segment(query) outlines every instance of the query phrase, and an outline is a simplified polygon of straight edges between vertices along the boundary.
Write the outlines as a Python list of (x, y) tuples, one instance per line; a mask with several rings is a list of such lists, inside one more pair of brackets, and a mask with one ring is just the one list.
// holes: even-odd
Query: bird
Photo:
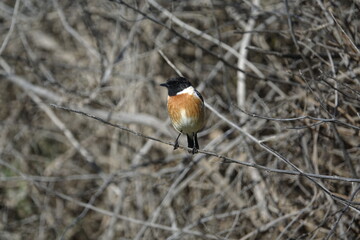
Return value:
[(160, 84), (160, 86), (166, 87), (168, 91), (167, 106), (168, 114), (171, 120), (172, 125), (179, 133), (175, 141), (174, 146), (174, 150), (179, 147), (178, 141), (181, 134), (186, 134), (188, 143), (188, 148), (192, 149), (190, 153), (194, 154), (199, 151), (199, 146), (197, 137), (197, 133), (204, 127), (205, 123), (205, 113), (204, 100), (202, 96), (191, 84), (186, 78), (182, 77), (174, 77), (169, 79), (164, 83)]

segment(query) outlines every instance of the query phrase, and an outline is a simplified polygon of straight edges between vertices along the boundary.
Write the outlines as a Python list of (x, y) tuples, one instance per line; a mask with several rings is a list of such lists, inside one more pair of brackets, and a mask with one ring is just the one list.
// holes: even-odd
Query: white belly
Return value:
[(186, 116), (186, 114), (185, 110), (182, 110), (181, 113), (181, 117), (179, 121), (177, 122), (173, 122), (173, 125), (177, 131), (187, 134), (190, 134), (198, 132), (202, 127), (202, 121), (198, 121), (201, 119), (197, 119), (191, 118)]

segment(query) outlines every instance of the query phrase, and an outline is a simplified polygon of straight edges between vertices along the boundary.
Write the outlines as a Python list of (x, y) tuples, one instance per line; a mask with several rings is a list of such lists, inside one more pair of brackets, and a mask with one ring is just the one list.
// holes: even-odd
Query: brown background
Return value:
[[(187, 1), (76, 1), (6, 0), (0, 2), (0, 233), (0, 239), (324, 239), (359, 239), (360, 125), (359, 46), (360, 6), (358, 2), (318, 0), (308, 1), (219, 1), (215, 0)], [(219, 115), (207, 109), (207, 126), (199, 135), (200, 149), (208, 151), (192, 156), (184, 149), (173, 151), (171, 145), (177, 134), (169, 123), (166, 110), (166, 90), (158, 86), (178, 72), (186, 76), (203, 95), (206, 101)], [(77, 110), (101, 118), (104, 122), (56, 107), (51, 104)], [(121, 128), (110, 126), (105, 122), (117, 123)], [(179, 143), (184, 146), (186, 138), (182, 137)], [(254, 168), (243, 164), (257, 164)]]

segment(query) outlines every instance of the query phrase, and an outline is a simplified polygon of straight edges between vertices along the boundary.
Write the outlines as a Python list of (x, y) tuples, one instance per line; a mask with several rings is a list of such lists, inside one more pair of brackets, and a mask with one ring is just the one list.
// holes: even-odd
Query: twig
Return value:
[[(242, 107), (245, 105), (246, 93), (246, 75), (242, 72), (238, 71), (237, 74), (237, 101), (238, 105)], [(244, 34), (241, 45), (239, 49), (238, 63), (237, 64), (238, 68), (243, 69), (244, 69), (245, 65), (245, 61), (247, 57), (247, 52), (248, 54), (247, 48), (250, 43), (252, 36), (251, 32), (247, 34)], [(245, 31), (251, 31), (254, 29), (255, 25), (255, 17), (257, 13), (257, 8), (260, 3), (260, 1), (259, 0), (255, 0), (253, 3), (254, 5), (251, 9), (249, 20), (245, 25)]]
[(111, 1), (116, 2), (120, 4), (122, 4), (142, 15), (157, 24), (158, 24), (167, 29), (184, 40), (201, 49), (205, 52), (215, 57), (221, 61), (226, 65), (238, 71), (242, 72), (247, 75), (247, 76), (266, 81), (278, 82), (284, 84), (289, 84), (291, 85), (295, 83), (293, 83), (279, 80), (270, 76), (266, 77), (268, 78), (263, 77), (259, 77), (258, 75), (251, 73), (237, 67), (229, 62), (221, 56), (217, 54), (205, 47), (201, 44), (182, 34), (181, 34), (171, 27), (170, 27), (158, 20), (153, 17), (150, 16), (136, 8), (132, 6), (121, 0), (108, 0)]
[[(282, 221), (286, 221), (285, 220), (298, 214), (300, 213), (296, 212), (293, 212), (295, 213), (290, 213), (279, 217), (255, 230), (247, 234), (241, 238), (239, 239), (241, 240), (245, 240), (250, 238), (257, 234), (265, 231), (272, 227), (273, 227), (278, 224)], [(306, 210), (307, 209), (302, 209), (301, 212), (305, 212)]]
[(42, 100), (35, 94), (30, 91), (26, 93), (32, 98), (32, 99), (48, 116), (53, 122), (64, 134), (75, 149), (79, 152), (95, 171), (101, 171), (100, 167), (96, 164), (95, 159), (92, 155), (87, 149), (82, 146), (72, 133), (65, 125), (54, 113), (48, 106), (48, 105), (44, 104)]
[[(335, 199), (343, 204), (349, 201), (347, 201), (347, 200), (337, 196), (332, 193), (324, 186), (315, 180), (314, 178), (303, 171), (278, 152), (268, 146), (261, 141), (257, 139), (253, 136), (226, 118), (211, 106), (205, 102), (205, 106), (209, 109), (219, 117), (230, 125), (250, 139), (258, 145), (269, 153), (282, 161), (293, 168), (294, 169), (299, 173), (299, 175), (303, 176), (311, 181), (328, 195), (334, 199)], [(360, 210), (356, 208), (352, 208), (355, 210), (360, 212)]]
[(40, 87), (32, 84), (21, 77), (13, 74), (5, 74), (0, 72), (0, 76), (4, 76), (6, 80), (7, 79), (20, 87), (24, 89), (25, 92), (29, 91), (33, 92), (37, 95), (44, 97), (52, 101), (60, 104), (64, 102), (65, 98), (45, 88)]
[(284, 58), (297, 59), (301, 58), (302, 57), (298, 54), (290, 53), (285, 53), (273, 51), (267, 50), (252, 46), (248, 46), (247, 49), (248, 50), (263, 54), (270, 55), (271, 55)]
[(340, 30), (343, 36), (345, 36), (345, 38), (347, 45), (351, 47), (351, 48), (355, 53), (360, 54), (360, 51), (356, 45), (352, 40), (346, 33), (337, 20), (334, 16), (331, 10), (327, 12), (331, 15), (331, 17), (334, 21), (336, 24), (336, 25)]
[(255, 117), (260, 119), (264, 119), (274, 121), (279, 121), (283, 122), (292, 121), (297, 121), (307, 119), (313, 120), (318, 122), (319, 123), (335, 123), (351, 128), (355, 129), (360, 130), (360, 127), (344, 122), (341, 121), (337, 119), (332, 119), (322, 118), (310, 116), (303, 116), (291, 118), (276, 118), (263, 116), (253, 113), (246, 112), (246, 111), (237, 106), (234, 106), (240, 111), (251, 117)]
[(62, 10), (59, 5), (57, 0), (52, 0), (54, 7), (57, 12), (61, 22), (66, 31), (77, 40), (80, 44), (84, 46), (86, 50), (98, 59), (100, 59), (100, 55), (99, 54), (90, 44), (86, 42), (76, 30), (70, 26), (66, 20), (65, 16)]
[(232, 53), (234, 56), (239, 57), (239, 55), (237, 51), (230, 46), (220, 41), (219, 39), (215, 38), (204, 32), (199, 30), (192, 26), (185, 23), (171, 13), (154, 0), (148, 0), (149, 4), (151, 5), (157, 9), (163, 14), (166, 16), (173, 22), (182, 28), (187, 30), (202, 38), (207, 40), (221, 47), (227, 51)]
[[(239, 161), (213, 152), (203, 150), (199, 150), (199, 153), (203, 153), (207, 155), (213, 156), (223, 160), (226, 163), (234, 163), (249, 167), (253, 167), (264, 171), (278, 173), (292, 175), (306, 175), (310, 177), (330, 180), (350, 182), (359, 182), (360, 184), (360, 179), (354, 178), (349, 178), (337, 176), (321, 175), (309, 173), (304, 173), (306, 172), (301, 173), (297, 171), (285, 170), (270, 168), (258, 164), (252, 163)], [(50, 104), (52, 107), (79, 114), (96, 120), (102, 123), (122, 130), (143, 138), (148, 139), (168, 145), (174, 146), (174, 142), (166, 142), (162, 140), (143, 134), (117, 124), (112, 123), (100, 118), (84, 112), (53, 104)], [(191, 149), (181, 145), (180, 144), (179, 148), (185, 150), (191, 150)], [(234, 126), (238, 128), (235, 124)]]
[[(337, 219), (333, 225), (331, 229), (328, 233), (325, 239), (326, 240), (330, 239), (333, 234), (334, 234), (335, 230), (339, 223), (341, 219), (345, 213), (349, 208), (349, 204), (346, 204), (346, 206), (344, 206), (341, 212), (337, 218)], [(351, 196), (350, 200), (351, 202), (360, 190), (360, 186), (359, 184), (356, 190), (355, 190)]]
[[(149, 221), (151, 224), (155, 223), (155, 222), (159, 216), (160, 213), (163, 208), (169, 206), (172, 200), (175, 195), (175, 189), (179, 184), (186, 176), (195, 163), (191, 162), (181, 173), (175, 180), (172, 184), (170, 188), (168, 189), (167, 193), (163, 199), (158, 207), (153, 211)], [(148, 227), (149, 226), (143, 225), (143, 227), (142, 227), (134, 238), (134, 240), (137, 240), (142, 239), (143, 235)]]
[(20, 171), (0, 158), (0, 164), (6, 167), (20, 175), (24, 180), (28, 181), (33, 184), (39, 188), (44, 190), (48, 193), (75, 204), (102, 214), (110, 217), (114, 217), (114, 216), (118, 219), (136, 224), (147, 226), (153, 228), (159, 229), (171, 232), (179, 232), (187, 234), (201, 237), (205, 237), (209, 239), (220, 239), (214, 235), (201, 233), (201, 232), (178, 228), (174, 228), (169, 226), (153, 223), (151, 223), (137, 219), (118, 214), (115, 215), (112, 211), (109, 211), (95, 206), (91, 204), (82, 202), (65, 194), (55, 191), (44, 186), (34, 181), (25, 174)]
[(17, 19), (18, 11), (21, 0), (16, 0), (16, 1), (15, 5), (11, 22), (10, 28), (0, 48), (0, 55), (1, 57), (2, 53), (6, 47), (14, 30)]
[[(99, 187), (97, 191), (95, 192), (87, 203), (87, 205), (93, 205), (94, 203), (101, 194), (103, 193), (113, 180), (114, 179), (114, 175), (110, 175), (106, 180), (105, 178), (103, 184)], [(66, 226), (61, 235), (60, 238), (62, 240), (66, 239), (66, 233), (72, 228), (86, 216), (90, 209), (91, 208), (85, 207), (81, 213), (68, 225)]]
[(183, 77), (183, 75), (179, 69), (173, 64), (163, 52), (161, 49), (158, 49), (158, 52), (168, 64), (177, 74), (179, 76)]

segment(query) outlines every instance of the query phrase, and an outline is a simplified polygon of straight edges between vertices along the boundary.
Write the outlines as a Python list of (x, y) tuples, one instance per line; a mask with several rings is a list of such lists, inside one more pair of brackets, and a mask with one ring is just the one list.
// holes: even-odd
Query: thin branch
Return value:
[(158, 52), (163, 58), (167, 63), (177, 74), (179, 76), (183, 77), (183, 75), (179, 69), (175, 66), (176, 65), (172, 63), (169, 59), (163, 52), (161, 49), (158, 49)]
[[(345, 205), (341, 211), (341, 212), (337, 218), (337, 219), (333, 225), (331, 229), (328, 233), (328, 235), (323, 239), (327, 240), (330, 239), (333, 234), (334, 234), (335, 230), (339, 223), (341, 219), (344, 215), (347, 210), (349, 209), (350, 205), (348, 204)], [(360, 185), (358, 185), (357, 189), (354, 191), (350, 198), (350, 201), (352, 201), (360, 190)]]
[(100, 56), (98, 52), (88, 43), (87, 43), (75, 29), (71, 27), (67, 21), (63, 11), (62, 11), (57, 0), (52, 0), (54, 7), (57, 12), (61, 22), (66, 31), (77, 40), (80, 44), (84, 46), (86, 50), (98, 59), (100, 59)]
[(286, 122), (291, 121), (297, 121), (307, 119), (313, 120), (318, 122), (319, 123), (335, 123), (351, 128), (355, 129), (360, 130), (360, 127), (344, 122), (341, 121), (337, 119), (331, 119), (321, 118), (305, 115), (307, 116), (303, 116), (291, 118), (277, 118), (262, 116), (254, 113), (250, 113), (244, 110), (237, 106), (235, 106), (238, 110), (242, 112), (251, 117), (255, 117), (256, 118), (269, 120), (274, 121)]
[(84, 147), (83, 147), (73, 134), (66, 126), (54, 113), (37, 95), (30, 91), (26, 93), (32, 98), (32, 99), (40, 108), (40, 109), (44, 111), (53, 123), (62, 131), (69, 141), (74, 148), (79, 152), (95, 171), (100, 171), (101, 169), (100, 168), (95, 161), (95, 159), (93, 155)]
[(267, 81), (277, 82), (279, 83), (293, 85), (297, 85), (296, 83), (285, 81), (279, 80), (270, 76), (264, 77), (260, 77), (257, 75), (246, 71), (237, 67), (229, 62), (224, 58), (205, 47), (201, 44), (182, 34), (176, 31), (174, 28), (170, 27), (163, 23), (159, 20), (152, 17), (136, 8), (121, 0), (110, 0), (108, 1), (116, 2), (120, 4), (124, 5), (129, 8), (142, 15), (146, 18), (163, 27), (167, 29), (173, 33), (177, 36), (184, 40), (201, 49), (205, 52), (218, 59), (224, 63), (225, 65), (230, 67), (238, 71), (242, 72), (248, 76), (257, 79)]
[(148, 0), (149, 4), (156, 8), (157, 9), (163, 14), (168, 17), (171, 21), (179, 26), (184, 29), (195, 34), (196, 35), (213, 43), (221, 47), (227, 51), (232, 53), (232, 54), (238, 58), (239, 58), (239, 54), (235, 49), (228, 45), (222, 42), (217, 38), (215, 38), (208, 34), (202, 31), (201, 31), (190, 25), (189, 25), (182, 21), (154, 0)]
[(16, 1), (13, 14), (11, 23), (10, 28), (0, 48), (0, 55), (1, 57), (2, 53), (6, 47), (14, 30), (17, 18), (18, 12), (19, 7), (21, 0), (16, 0)]
[(33, 84), (32, 84), (25, 79), (19, 76), (13, 74), (9, 74), (0, 72), (0, 76), (4, 77), (13, 83), (24, 89), (25, 92), (29, 91), (33, 92), (37, 95), (44, 97), (52, 101), (57, 103), (61, 103), (65, 101), (65, 98), (46, 88), (40, 87)]
[[(212, 152), (203, 150), (199, 150), (199, 152), (207, 155), (216, 157), (223, 160), (226, 163), (234, 163), (249, 167), (257, 168), (257, 169), (269, 172), (279, 173), (283, 174), (294, 175), (304, 175), (315, 178), (322, 179), (332, 180), (336, 181), (353, 182), (359, 182), (360, 184), (360, 179), (354, 178), (348, 178), (339, 176), (319, 175), (320, 174), (304, 173), (306, 172), (301, 173), (297, 171), (285, 170), (271, 168), (257, 164), (253, 163), (245, 162), (234, 159)], [(50, 104), (52, 107), (79, 114), (96, 120), (102, 123), (119, 129), (130, 133), (137, 136), (171, 146), (175, 146), (173, 142), (166, 142), (160, 139), (155, 138), (141, 133), (125, 127), (120, 125), (109, 122), (103, 119), (93, 115), (84, 112), (53, 104)], [(185, 150), (192, 150), (180, 144), (179, 148)]]
[(0, 165), (6, 167), (20, 175), (23, 179), (33, 184), (37, 187), (44, 190), (48, 193), (65, 200), (71, 202), (75, 204), (102, 214), (111, 217), (115, 217), (118, 219), (136, 224), (142, 225), (153, 228), (171, 232), (179, 232), (191, 235), (199, 236), (200, 237), (204, 237), (208, 239), (220, 239), (212, 235), (186, 229), (176, 228), (164, 225), (153, 223), (149, 223), (149, 222), (133, 218), (118, 214), (115, 214), (111, 211), (106, 210), (95, 206), (91, 204), (82, 202), (74, 198), (62, 193), (55, 191), (44, 186), (34, 181), (25, 174), (20, 171), (0, 158)]

